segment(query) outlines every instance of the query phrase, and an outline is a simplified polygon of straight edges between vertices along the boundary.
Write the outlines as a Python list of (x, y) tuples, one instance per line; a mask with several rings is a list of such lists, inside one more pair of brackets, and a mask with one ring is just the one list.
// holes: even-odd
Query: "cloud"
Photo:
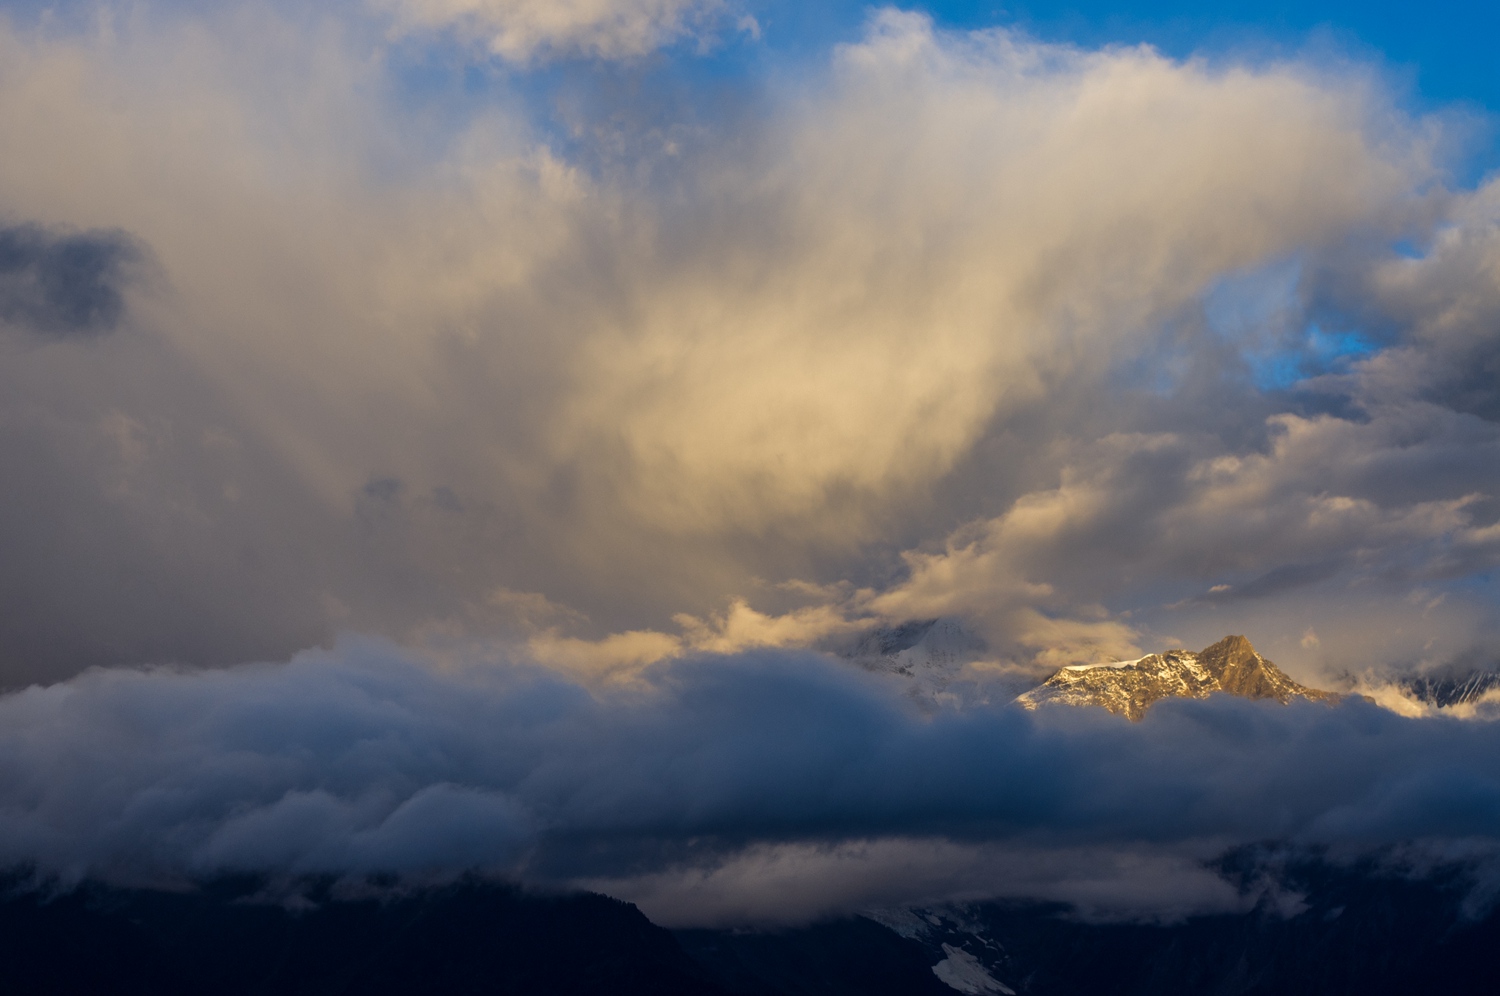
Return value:
[[(991, 639), (1021, 655), (1062, 649), (1078, 660), (1128, 657), (1142, 633), (1116, 619), (1088, 619), (1087, 607), (1132, 598), (1147, 584), (1160, 593), (1182, 585), (1197, 593), (1186, 600), (1160, 599), (1155, 623), (1180, 629), (1189, 615), (1203, 619), (1195, 631), (1205, 635), (1238, 624), (1222, 611), (1255, 599), (1306, 598), (1314, 591), (1359, 586), (1362, 601), (1407, 604), (1414, 587), (1486, 570), (1500, 553), (1479, 498), (1500, 483), (1477, 464), (1457, 474), (1472, 492), (1456, 497), (1445, 463), (1490, 452), (1500, 439), (1491, 429), (1451, 410), (1403, 403), (1350, 418), (1280, 414), (1268, 418), (1266, 439), (1256, 451), (1224, 452), (1221, 439), (1195, 434), (1112, 435), (1076, 450), (1059, 487), (1024, 495), (1001, 517), (964, 526), (940, 552), (907, 553), (908, 579), (873, 596), (870, 606), (889, 618), (966, 614), (990, 622)], [(1041, 610), (1074, 615), (1072, 638), (1026, 623), (1026, 612)], [(1327, 640), (1305, 641), (1283, 622), (1284, 645), (1316, 652)], [(1341, 633), (1345, 667), (1355, 666), (1360, 655)], [(1305, 628), (1321, 621), (1308, 612)]]
[(1411, 396), (1492, 421), (1500, 417), (1500, 403), (1494, 392), (1497, 340), (1495, 331), (1500, 305), (1496, 276), (1500, 263), (1500, 185), (1493, 180), (1455, 198), (1440, 226), (1428, 236), (1419, 255), (1380, 259), (1376, 262), (1335, 260), (1320, 275), (1318, 294), (1327, 309), (1393, 340), (1391, 349), (1364, 364), (1364, 389), (1377, 399), (1394, 401)]
[[(642, 56), (685, 37), (705, 37), (704, 32), (731, 12), (731, 6), (721, 0), (379, 0), (376, 6), (392, 11), (402, 29), (449, 29), (465, 39), (482, 43), (488, 50), (506, 60), (523, 63), (548, 55), (580, 55), (609, 59), (626, 59)], [(754, 30), (754, 21), (741, 19), (741, 30)]]
[(89, 337), (113, 330), (123, 317), (125, 306), (123, 291), (128, 266), (142, 259), (142, 248), (123, 231), (98, 231), (75, 233), (49, 231), (36, 225), (0, 227), (0, 323), (17, 325), (51, 338)]
[[(1422, 164), (1386, 160), (1360, 131), (1358, 95), (1324, 92), (1291, 76), (1207, 72), (1141, 51), (1082, 53), (1027, 44), (1002, 33), (961, 39), (937, 34), (924, 17), (887, 11), (875, 16), (868, 38), (838, 52), (832, 81), (777, 127), (759, 159), (707, 167), (721, 222), (699, 235), (671, 232), (695, 253), (664, 294), (636, 297), (637, 319), (602, 330), (580, 353), (580, 386), (566, 401), (558, 431), (566, 452), (630, 467), (620, 498), (640, 517), (677, 532), (788, 528), (810, 518), (821, 531), (863, 539), (872, 515), (912, 500), (974, 447), (988, 427), (1047, 397), (1054, 382), (1092, 382), (1116, 359), (1143, 348), (1160, 323), (1226, 273), (1338, 235), (1351, 221), (1385, 211)], [(717, 238), (736, 247), (721, 257)]]
[[(1161, 703), (1137, 726), (1088, 710), (1028, 714), (995, 701), (918, 703), (879, 677), (815, 652), (880, 625), (945, 617), (986, 644), (974, 674), (1002, 684), (1067, 663), (1208, 643), (1240, 631), (1300, 679), (1500, 660), (1492, 574), (1500, 551), (1500, 439), (1493, 386), (1500, 182), (1444, 188), (1445, 123), (1403, 113), (1359, 66), (1167, 58), (1148, 49), (1052, 46), (1009, 31), (947, 32), (916, 13), (879, 9), (844, 44), (803, 63), (714, 65), (712, 87), (673, 64), (682, 40), (705, 47), (738, 6), (664, 3), (134, 6), (130, 17), (0, 24), (0, 322), (0, 452), (0, 827), (0, 862), (152, 883), (228, 871), (448, 874), (467, 869), (608, 890), (675, 924), (793, 921), (874, 905), (1025, 895), (1073, 902), (1089, 916), (1167, 919), (1258, 902), (1204, 863), (1243, 842), (1443, 855), (1490, 875), (1500, 820), (1497, 725), (1378, 709), (1220, 701)], [(135, 290), (149, 245), (152, 293)]]
[(1128, 844), (1108, 847), (1050, 847), (1043, 843), (1008, 841), (988, 844), (934, 839), (883, 839), (834, 843), (753, 845), (716, 864), (625, 877), (582, 880), (586, 886), (636, 903), (658, 924), (736, 928), (748, 926), (776, 927), (861, 911), (1011, 898), (1043, 899), (1069, 904), (1077, 917), (1094, 920), (1171, 921), (1190, 915), (1249, 911), (1267, 895), (1268, 889), (1243, 891), (1216, 873), (1198, 854)]
[(204, 672), (101, 670), (0, 698), (0, 861), (33, 863), (41, 873), (158, 882), (222, 872), (455, 874), (475, 868), (543, 884), (584, 883), (635, 899), (669, 922), (787, 922), (865, 906), (1027, 894), (1075, 902), (1096, 916), (1167, 917), (1254, 904), (1203, 865), (1229, 846), (1268, 839), (1368, 853), (1414, 841), (1492, 841), (1500, 832), (1499, 724), (1406, 718), (1366, 704), (1281, 706), (1226, 698), (1162, 703), (1137, 725), (1095, 709), (1028, 712), (1005, 705), (923, 713), (896, 687), (847, 663), (804, 653), (765, 651), (660, 664), (634, 685), (591, 691), (547, 671), (496, 660), (435, 668), (385, 644), (354, 641), (284, 663)]
[[(260, 6), (221, 10), (163, 8), (98, 29), (10, 25), (0, 32), (1, 214), (36, 220), (23, 239), (91, 240), (99, 301), (123, 292), (124, 245), (150, 246), (162, 287), (131, 302), (132, 336), (96, 337), (90, 351), (20, 350), (1, 373), (0, 585), (19, 610), (0, 622), (0, 672), (8, 686), (112, 663), (218, 664), (286, 655), (350, 628), (417, 642), (527, 641), (561, 668), (625, 669), (691, 651), (814, 644), (876, 622), (960, 615), (1010, 664), (1032, 669), (1245, 632), (1303, 676), (1371, 655), (1410, 662), (1494, 645), (1475, 578), (1493, 561), (1493, 438), (1465, 372), (1483, 368), (1493, 186), (1455, 193), (1438, 188), (1442, 123), (1403, 116), (1367, 74), (1308, 63), (1178, 62), (1147, 49), (1051, 46), (1008, 31), (944, 32), (920, 14), (880, 9), (850, 41), (776, 82), (749, 68), (716, 91), (678, 93), (648, 66), (631, 92), (574, 63), (527, 81), (496, 73), (472, 100), (409, 78), (431, 38), (389, 43), (356, 6), (309, 13)], [(701, 7), (553, 6), (559, 51), (616, 22), (694, 25)], [(410, 7), (434, 25), (530, 25), (540, 6)], [(561, 610), (542, 622), (491, 596), (526, 592)], [(1288, 356), (1301, 381), (1266, 387), (1253, 371)], [(1309, 352), (1313, 324), (1328, 343), (1356, 336), (1362, 353)], [(1402, 584), (1449, 598), (1430, 614), (1405, 604)], [(1368, 637), (1368, 619), (1400, 617), (1404, 636)], [(1423, 249), (1415, 261), (1391, 249), (1399, 238)]]

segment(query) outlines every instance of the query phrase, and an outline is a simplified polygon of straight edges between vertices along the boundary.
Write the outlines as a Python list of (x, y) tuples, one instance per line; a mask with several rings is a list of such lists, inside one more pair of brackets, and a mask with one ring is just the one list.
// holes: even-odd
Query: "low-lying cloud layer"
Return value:
[(1031, 894), (1072, 901), (1097, 915), (1170, 916), (1255, 903), (1201, 864), (1230, 846), (1267, 840), (1368, 852), (1416, 839), (1434, 850), (1500, 834), (1500, 724), (1400, 717), (1359, 700), (1335, 707), (1222, 699), (1162, 703), (1139, 725), (1091, 708), (1027, 711), (1008, 705), (924, 713), (896, 685), (832, 658), (776, 652), (690, 659), (648, 670), (642, 683), (597, 694), (544, 670), (489, 661), (455, 673), (412, 660), (391, 645), (355, 642), (279, 664), (200, 672), (102, 670), (0, 699), (0, 861), (35, 862), (42, 873), (156, 881), (228, 871), (450, 874), (477, 867), (542, 884), (583, 883), (634, 899), (667, 923), (786, 922), (873, 905)]

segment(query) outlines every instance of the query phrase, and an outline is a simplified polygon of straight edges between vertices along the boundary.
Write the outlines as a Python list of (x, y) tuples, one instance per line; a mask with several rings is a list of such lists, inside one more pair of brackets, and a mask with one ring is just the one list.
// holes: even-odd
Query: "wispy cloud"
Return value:
[[(708, 39), (710, 30), (728, 20), (734, 6), (724, 0), (372, 0), (375, 7), (392, 12), (401, 30), (445, 30), (482, 45), (498, 57), (522, 64), (547, 56), (584, 56), (612, 59), (640, 57), (684, 38)], [(735, 19), (738, 30), (755, 32), (755, 21), (746, 13)]]

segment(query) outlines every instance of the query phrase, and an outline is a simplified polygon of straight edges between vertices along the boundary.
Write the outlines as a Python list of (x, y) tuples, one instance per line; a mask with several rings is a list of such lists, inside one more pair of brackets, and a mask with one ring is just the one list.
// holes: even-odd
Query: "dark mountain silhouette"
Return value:
[[(1065, 905), (1031, 902), (997, 902), (881, 911), (788, 930), (663, 930), (627, 904), (596, 895), (540, 896), (478, 878), (438, 888), (365, 887), (351, 899), (347, 885), (304, 881), (272, 890), (264, 880), (224, 880), (174, 892), (87, 885), (61, 893), (40, 892), (14, 877), (0, 900), (0, 992), (43, 996), (305, 995), (580, 996), (940, 996), (954, 992), (1051, 996), (1154, 996), (1165, 993), (1209, 993), (1230, 996), (1390, 996), (1430, 992), (1453, 996), (1493, 993), (1494, 952), (1500, 949), (1500, 918), (1459, 871), (1413, 879), (1375, 864), (1332, 864), (1312, 858), (1267, 862), (1249, 848), (1226, 857), (1219, 870), (1261, 902), (1246, 913), (1194, 917), (1168, 924), (1084, 923)], [(1279, 890), (1265, 890), (1267, 869), (1274, 867)]]
[[(966, 963), (972, 970), (941, 991), (1026, 996), (1164, 996), (1182, 994), (1225, 996), (1407, 996), (1418, 993), (1471, 996), (1496, 992), (1495, 952), (1500, 950), (1500, 915), (1468, 906), (1472, 884), (1458, 873), (1415, 880), (1368, 864), (1353, 868), (1305, 859), (1281, 870), (1285, 892), (1242, 914), (1202, 916), (1167, 924), (1082, 922), (1068, 906), (1034, 902), (1004, 902), (882, 912), (801, 930), (762, 933), (678, 932), (688, 950), (744, 996), (773, 996), (784, 993), (857, 994), (858, 986), (808, 975), (792, 977), (788, 968), (817, 961), (807, 950), (840, 947), (844, 961), (860, 961), (852, 948), (868, 944), (866, 962), (872, 966), (914, 946), (924, 949), (930, 965)], [(1226, 858), (1224, 871), (1250, 888), (1266, 870), (1252, 850)], [(876, 919), (890, 925), (883, 933), (873, 929)]]
[(609, 993), (624, 996), (723, 996), (724, 992), (683, 950), (671, 934), (649, 922), (634, 906), (597, 895), (537, 896), (477, 878), (445, 887), (408, 891), (378, 888), (364, 898), (339, 898), (332, 882), (300, 882), (290, 905), (266, 900), (266, 882), (228, 879), (187, 891), (126, 890), (91, 884), (56, 896), (14, 882), (0, 906), (0, 993), (34, 996), (314, 996), (379, 996), (496, 994), (578, 996)]

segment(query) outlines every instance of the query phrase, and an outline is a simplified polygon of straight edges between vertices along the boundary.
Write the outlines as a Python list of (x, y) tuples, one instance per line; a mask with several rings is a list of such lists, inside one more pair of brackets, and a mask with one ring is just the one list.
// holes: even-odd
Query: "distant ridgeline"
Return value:
[(514, 994), (523, 996), (724, 996), (724, 992), (667, 931), (653, 924), (633, 905), (593, 894), (538, 896), (477, 877), (439, 888), (406, 889), (375, 881), (356, 888), (324, 878), (275, 883), (255, 877), (216, 880), (185, 890), (121, 889), (90, 882), (59, 894), (30, 887), (21, 876), (0, 884), (0, 993), (21, 996), (411, 996), (431, 994)]
[(60, 893), (38, 890), (19, 877), (0, 883), (0, 993), (22, 996), (415, 996), (481, 994), (532, 996), (952, 996), (956, 993), (1034, 996), (1155, 996), (1214, 992), (1239, 996), (1465, 996), (1494, 993), (1500, 919), (1493, 909), (1466, 908), (1467, 883), (1439, 875), (1416, 879), (1380, 868), (1247, 851), (1227, 855), (1219, 870), (1253, 897), (1271, 866), (1284, 888), (1247, 912), (1199, 916), (1175, 923), (1089, 923), (1058, 903), (995, 902), (878, 910), (792, 930), (668, 930), (652, 924), (633, 906), (597, 895), (537, 895), (476, 878), (437, 888), (348, 887), (325, 881), (225, 880), (169, 892), (86, 884)]
[[(679, 931), (677, 937), (695, 958), (744, 996), (817, 993), (825, 996), (868, 996), (965, 993), (991, 996), (1399, 996), (1496, 993), (1495, 952), (1500, 949), (1500, 916), (1492, 909), (1465, 908), (1466, 885), (1456, 877), (1409, 878), (1373, 862), (1347, 865), (1247, 848), (1225, 855), (1217, 870), (1250, 892), (1272, 866), (1285, 892), (1268, 895), (1250, 912), (1198, 916), (1171, 923), (1087, 922), (1063, 904), (1017, 901), (884, 910), (800, 929), (771, 932)], [(910, 974), (865, 988), (859, 965), (914, 962), (922, 953), (941, 986), (913, 985)]]
[(1131, 661), (1063, 667), (1038, 687), (1018, 697), (1017, 702), (1028, 710), (1051, 704), (1100, 706), (1138, 722), (1153, 703), (1166, 698), (1205, 698), (1217, 691), (1251, 699), (1273, 699), (1285, 705), (1296, 698), (1333, 703), (1344, 698), (1341, 694), (1302, 686), (1257, 652), (1245, 636), (1230, 636), (1201, 651), (1172, 650)]

